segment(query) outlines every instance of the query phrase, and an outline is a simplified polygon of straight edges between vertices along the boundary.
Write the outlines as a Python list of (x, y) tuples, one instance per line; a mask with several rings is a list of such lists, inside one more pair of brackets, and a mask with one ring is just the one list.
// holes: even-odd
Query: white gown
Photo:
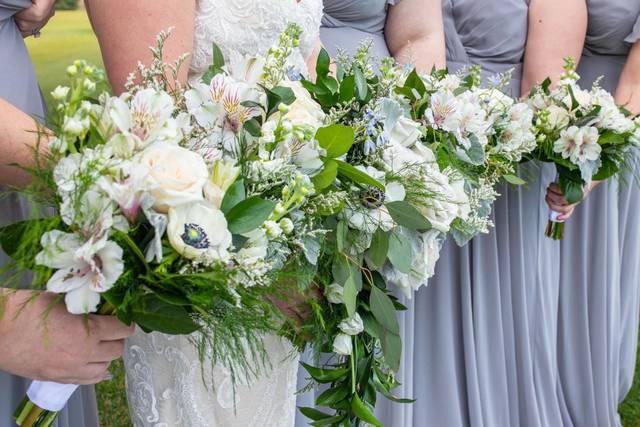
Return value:
[[(196, 349), (186, 336), (170, 336), (158, 333), (146, 334), (140, 331), (128, 340), (124, 355), (128, 399), (133, 422), (136, 427), (290, 427), (294, 425), (298, 358), (289, 342), (274, 336), (265, 336), (264, 341), (273, 368), (262, 377), (250, 383), (236, 386), (235, 404), (232, 384), (229, 372), (221, 366), (203, 371)], [(322, 11), (322, 0), (250, 0), (198, 0), (194, 36), (194, 48), (190, 73), (190, 81), (197, 81), (210, 64), (214, 41), (221, 49), (228, 63), (241, 55), (265, 54), (290, 22), (296, 22), (303, 30), (299, 51), (294, 54), (293, 63), (301, 71), (306, 71), (305, 58), (310, 55), (318, 38)]]

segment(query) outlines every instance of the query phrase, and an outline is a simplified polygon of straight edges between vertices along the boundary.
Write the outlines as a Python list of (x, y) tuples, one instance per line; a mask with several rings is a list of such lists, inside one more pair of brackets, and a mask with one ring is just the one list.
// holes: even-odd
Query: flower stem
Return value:
[(551, 238), (555, 240), (560, 240), (563, 238), (565, 225), (564, 222), (556, 222), (549, 220), (545, 232), (545, 236)]
[(43, 409), (34, 404), (26, 395), (14, 413), (14, 418), (18, 426), (25, 427), (50, 427), (55, 421), (58, 415), (58, 412), (54, 412)]

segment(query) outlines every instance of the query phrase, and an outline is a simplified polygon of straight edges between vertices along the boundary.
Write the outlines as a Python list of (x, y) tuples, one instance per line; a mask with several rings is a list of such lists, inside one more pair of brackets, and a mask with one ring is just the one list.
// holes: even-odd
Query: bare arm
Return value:
[(547, 77), (557, 80), (561, 73), (565, 57), (571, 56), (579, 60), (582, 52), (586, 33), (587, 21), (587, 9), (585, 0), (531, 0), (529, 8), (529, 21), (528, 38), (525, 53), (524, 68), (522, 84), (522, 94), (526, 95), (534, 85), (541, 82)]
[(33, 165), (35, 148), (40, 144), (40, 148), (46, 147), (47, 138), (40, 133), (44, 130), (38, 127), (36, 120), (4, 100), (0, 97), (0, 160), (0, 185), (19, 186), (27, 184), (30, 178), (29, 174), (12, 165), (17, 164), (25, 166)]
[(441, 5), (441, 0), (404, 0), (396, 5), (389, 8), (385, 29), (385, 38), (391, 54), (398, 62), (403, 63), (412, 62), (420, 72), (429, 72), (434, 65), (438, 68), (444, 68), (446, 65), (445, 44)]
[[(173, 28), (172, 34), (165, 47), (165, 62), (174, 62), (181, 54), (192, 52), (195, 9), (195, 0), (87, 0), (87, 10), (100, 45), (105, 66), (115, 94), (123, 92), (128, 75), (135, 70), (138, 61), (149, 64), (152, 57), (148, 47), (155, 45), (155, 37), (160, 31)], [(188, 61), (181, 69), (180, 82), (185, 83), (187, 79)]]
[(640, 42), (636, 42), (631, 49), (619, 81), (618, 87), (616, 91), (615, 96), (617, 103), (624, 106), (635, 115), (640, 114)]

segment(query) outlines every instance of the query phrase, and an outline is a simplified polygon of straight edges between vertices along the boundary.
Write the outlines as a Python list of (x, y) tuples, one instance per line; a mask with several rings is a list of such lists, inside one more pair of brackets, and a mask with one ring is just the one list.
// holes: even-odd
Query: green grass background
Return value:
[[(74, 59), (84, 59), (96, 65), (102, 66), (98, 45), (84, 11), (57, 12), (53, 19), (42, 32), (42, 37), (38, 39), (29, 38), (27, 42), (43, 92), (49, 102), (50, 98), (49, 93), (59, 84), (63, 84), (65, 80), (65, 69)], [(118, 362), (112, 366), (113, 379), (102, 383), (97, 386), (98, 401), (102, 427), (126, 427), (131, 426), (126, 401), (122, 363)], [(624, 427), (640, 427), (640, 376), (636, 375), (632, 390), (620, 408)], [(640, 368), (640, 361), (636, 367), (636, 373)]]

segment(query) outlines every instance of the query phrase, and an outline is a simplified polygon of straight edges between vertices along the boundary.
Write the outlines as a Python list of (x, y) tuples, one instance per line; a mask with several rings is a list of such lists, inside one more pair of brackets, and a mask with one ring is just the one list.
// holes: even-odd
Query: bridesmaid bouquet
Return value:
[[(60, 294), (71, 314), (111, 313), (127, 324), (135, 323), (146, 331), (191, 335), (202, 356), (245, 378), (253, 378), (268, 363), (261, 336), (280, 331), (283, 316), (272, 301), (289, 293), (290, 282), (282, 277), (312, 278), (326, 228), (322, 226), (328, 210), (336, 209), (346, 197), (342, 194), (313, 198), (317, 187), (312, 180), (324, 166), (323, 156), (334, 157), (341, 144), (349, 144), (353, 133), (343, 126), (323, 126), (324, 112), (310, 100), (295, 95), (305, 93), (299, 83), (286, 82), (286, 60), (297, 43), (300, 29), (292, 25), (265, 58), (245, 58), (233, 70), (225, 66), (220, 50), (214, 46), (213, 64), (200, 83), (183, 89), (175, 80), (184, 57), (169, 65), (162, 63), (163, 46), (168, 34), (160, 33), (151, 67), (140, 66), (123, 95), (114, 98), (105, 91), (104, 73), (80, 60), (67, 69), (71, 85), (57, 88), (53, 94), (57, 104), (50, 119), (54, 136), (47, 154), (37, 154), (33, 185), (25, 192), (56, 208), (55, 216), (32, 219), (5, 227), (0, 233), (3, 249), (13, 258), (16, 271), (34, 270), (34, 287)], [(77, 386), (34, 381), (14, 417), (22, 426), (50, 426)]]
[(494, 84), (486, 88), (480, 87), (480, 68), (472, 67), (467, 75), (452, 75), (443, 70), (435, 70), (429, 75), (420, 77), (415, 73), (411, 74), (397, 91), (407, 103), (406, 110), (411, 112), (411, 116), (423, 126), (421, 141), (434, 152), (439, 166), (449, 175), (457, 177), (469, 200), (468, 210), (449, 224), (443, 224), (439, 230), (450, 233), (461, 247), (479, 233), (488, 233), (493, 224), (490, 218), (492, 205), (498, 195), (496, 187), (502, 180), (515, 185), (521, 185), (525, 182), (515, 174), (517, 165), (523, 157), (535, 149), (535, 137), (531, 128), (533, 112), (530, 107), (507, 96), (501, 91), (510, 81), (509, 73), (493, 77)]
[[(637, 138), (638, 126), (627, 111), (616, 105), (613, 96), (601, 88), (597, 83), (589, 90), (583, 90), (577, 84), (579, 77), (575, 71), (575, 60), (568, 58), (565, 65), (565, 71), (557, 87), (552, 88), (550, 79), (533, 88), (529, 98), (529, 103), (535, 111), (534, 127), (537, 135), (538, 146), (532, 157), (540, 160), (554, 163), (557, 169), (560, 187), (568, 203), (573, 204), (582, 200), (585, 187), (589, 186), (595, 181), (602, 181), (615, 176), (630, 163), (630, 150)], [(564, 223), (558, 220), (558, 213), (551, 211), (545, 235), (557, 240), (563, 237)]]

